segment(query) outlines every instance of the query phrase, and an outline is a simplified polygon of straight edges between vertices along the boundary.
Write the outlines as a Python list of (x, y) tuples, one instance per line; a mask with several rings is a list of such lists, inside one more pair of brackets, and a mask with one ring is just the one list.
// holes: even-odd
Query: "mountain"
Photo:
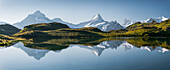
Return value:
[(153, 20), (159, 23), (169, 19), (170, 18), (167, 18), (163, 16), (162, 17), (154, 18), (149, 18), (146, 20), (142, 20), (139, 22), (144, 23), (151, 23)]
[(75, 24), (69, 23), (64, 21), (60, 18), (55, 18), (51, 21), (60, 23), (65, 24), (71, 28), (75, 28), (76, 27)]
[(76, 25), (77, 24), (73, 24), (71, 23), (65, 22), (59, 18), (50, 19), (44, 15), (44, 14), (39, 11), (37, 11), (32, 14), (30, 14), (23, 20), (21, 22), (15, 23), (13, 25), (21, 29), (23, 29), (25, 26), (33, 24), (42, 23), (46, 23), (57, 22), (68, 25), (70, 28), (76, 28), (91, 27), (95, 27), (102, 30), (102, 31), (106, 31), (113, 30), (123, 29), (123, 25), (122, 27), (117, 21), (110, 21), (112, 22), (105, 21), (103, 20), (100, 14), (98, 14), (95, 16), (90, 20), (89, 21), (80, 23)]
[(135, 23), (135, 21), (132, 21), (125, 18), (122, 24), (121, 25), (125, 28)]
[(125, 28), (131, 25), (137, 23), (135, 22), (147, 23), (151, 23), (153, 21), (157, 21), (155, 22), (160, 23), (164, 21), (169, 19), (169, 18), (162, 16), (163, 17), (153, 18), (148, 18), (147, 20), (135, 21), (124, 19), (123, 23), (121, 25)]
[(100, 14), (98, 14), (94, 16), (91, 20), (77, 24), (76, 26), (78, 26), (75, 28), (89, 27), (94, 27), (98, 28), (103, 31), (116, 30), (120, 29), (124, 29), (123, 26), (120, 25), (117, 21), (113, 21), (109, 22), (108, 21), (104, 21)]
[(42, 23), (47, 23), (56, 22), (60, 22), (64, 24), (68, 24), (66, 25), (70, 26), (73, 24), (62, 21), (60, 18), (55, 18), (52, 20), (47, 17), (42, 13), (39, 11), (37, 11), (32, 14), (30, 14), (23, 20), (21, 22), (15, 23), (13, 25), (21, 29), (23, 29), (25, 26), (33, 24)]
[(26, 31), (37, 30), (42, 31), (51, 30), (55, 30), (63, 28), (69, 28), (67, 25), (55, 22), (51, 23), (42, 23), (29, 25), (24, 27), (24, 30), (23, 28), (22, 32)]
[(0, 22), (0, 34), (9, 35), (11, 35), (20, 31), (21, 30), (9, 24), (4, 22)]
[[(70, 29), (67, 25), (60, 23), (54, 22), (52, 23), (42, 23), (29, 25), (24, 27), (24, 29), (17, 33), (12, 36), (16, 36), (17, 37), (28, 38), (26, 39), (30, 38), (41, 39), (41, 41), (44, 37), (45, 41), (47, 39), (56, 39), (64, 37), (81, 39), (80, 38), (80, 37), (93, 38), (99, 37), (103, 37), (102, 35), (98, 34), (99, 33), (103, 33), (102, 31), (98, 29), (93, 27), (89, 27), (77, 29)], [(96, 32), (97, 32), (97, 33), (93, 33)]]

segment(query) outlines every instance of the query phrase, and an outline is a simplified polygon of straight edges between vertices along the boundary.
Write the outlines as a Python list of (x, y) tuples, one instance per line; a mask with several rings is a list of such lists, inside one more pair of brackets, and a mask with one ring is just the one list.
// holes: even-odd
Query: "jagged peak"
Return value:
[(42, 12), (38, 10), (33, 13), (35, 14), (42, 14)]
[(114, 22), (112, 19), (111, 23), (119, 23), (115, 20)]
[(45, 15), (40, 11), (38, 10), (36, 11), (32, 14), (30, 15), (41, 16), (45, 17)]
[(95, 15), (92, 19), (93, 20), (100, 21), (104, 21), (100, 14), (99, 13)]
[(152, 18), (148, 18), (146, 21), (155, 20)]
[(164, 16), (162, 16), (162, 18), (167, 18)]

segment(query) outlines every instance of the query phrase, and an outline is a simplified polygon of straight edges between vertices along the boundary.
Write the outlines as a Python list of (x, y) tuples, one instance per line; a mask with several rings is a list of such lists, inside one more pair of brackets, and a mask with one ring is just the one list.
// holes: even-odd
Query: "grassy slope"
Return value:
[(110, 33), (109, 35), (109, 33), (105, 36), (116, 36), (131, 37), (137, 37), (141, 36), (148, 37), (169, 37), (170, 35), (170, 19), (163, 22), (159, 23), (154, 22), (150, 23), (136, 23), (130, 26), (125, 29), (119, 30), (113, 30), (109, 31)]
[[(102, 41), (104, 41), (104, 39), (100, 41), (95, 41), (104, 37), (111, 37), (115, 36), (117, 37), (121, 36), (126, 37), (134, 36), (132, 37), (145, 36), (152, 36), (150, 37), (159, 36), (169, 36), (170, 22), (170, 20), (168, 20), (161, 23), (154, 23), (156, 22), (148, 23), (137, 23), (130, 26), (125, 29), (117, 30), (112, 30), (108, 32), (103, 32), (97, 28), (91, 27), (76, 29), (71, 29), (66, 25), (59, 23), (48, 23), (35, 24), (27, 26), (24, 29), (17, 33), (13, 35), (12, 36), (14, 37), (4, 36), (5, 37), (10, 38), (16, 40), (26, 40), (28, 41), (24, 41), (24, 44), (33, 48), (39, 48), (43, 49), (47, 48), (53, 50), (60, 49), (64, 47), (66, 47), (70, 44), (80, 44), (93, 45), (98, 43)], [(135, 41), (127, 40), (131, 43), (134, 43), (135, 45)], [(2, 42), (6, 42), (4, 38)], [(57, 46), (59, 47), (56, 47)]]
[[(68, 44), (81, 44), (92, 45), (96, 44), (95, 40), (99, 39), (104, 36), (102, 36), (96, 33), (102, 33), (102, 31), (96, 28), (92, 27), (77, 29), (71, 29), (66, 26), (66, 25), (58, 23), (50, 23), (46, 24), (35, 24), (27, 26), (22, 30), (18, 33), (17, 33), (12, 36), (17, 37), (26, 38), (27, 40), (28, 41), (23, 41), (24, 45), (32, 48), (44, 49), (55, 50), (59, 50), (65, 48), (66, 48), (70, 45)], [(97, 42), (98, 44), (98, 41)]]
[(43, 31), (50, 30), (54, 30), (64, 28), (69, 28), (67, 25), (55, 22), (51, 23), (46, 23), (34, 24), (23, 27), (25, 28), (19, 32), (23, 32), (35, 30)]
[(24, 29), (17, 33), (12, 36), (25, 38), (27, 39), (42, 38), (56, 38), (67, 37), (71, 38), (69, 37), (73, 38), (92, 37), (100, 37), (102, 36), (94, 32), (102, 33), (102, 31), (96, 28), (92, 27), (87, 28), (75, 29), (71, 29), (66, 25), (59, 23), (43, 23), (39, 24), (35, 24), (24, 27)]

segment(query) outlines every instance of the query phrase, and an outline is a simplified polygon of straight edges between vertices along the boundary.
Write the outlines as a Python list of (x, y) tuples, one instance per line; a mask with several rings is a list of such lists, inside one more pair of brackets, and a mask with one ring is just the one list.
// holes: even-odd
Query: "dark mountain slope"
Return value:
[(9, 35), (15, 34), (16, 33), (20, 31), (21, 30), (9, 24), (2, 24), (4, 25), (0, 25), (0, 34)]

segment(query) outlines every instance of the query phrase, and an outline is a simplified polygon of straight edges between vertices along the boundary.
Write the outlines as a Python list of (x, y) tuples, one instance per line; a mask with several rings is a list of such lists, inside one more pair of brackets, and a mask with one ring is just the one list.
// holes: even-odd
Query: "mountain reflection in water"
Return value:
[[(112, 40), (110, 41), (105, 41), (101, 42), (98, 44), (93, 46), (89, 45), (72, 44), (71, 44), (66, 48), (64, 48), (60, 50), (54, 50), (56, 51), (47, 49), (30, 48), (29, 46), (25, 47), (27, 46), (23, 46), (25, 45), (21, 42), (19, 42), (14, 45), (10, 46), (11, 47), (15, 47), (20, 49), (24, 51), (28, 56), (33, 57), (37, 60), (39, 60), (44, 57), (45, 57), (45, 56), (49, 51), (53, 51), (54, 52), (59, 53), (64, 49), (75, 47), (77, 47), (90, 50), (90, 52), (91, 50), (93, 54), (100, 57), (101, 54), (102, 56), (102, 52), (107, 49), (115, 49), (112, 51), (116, 51), (116, 49), (120, 47), (124, 47), (124, 51), (127, 51), (131, 49), (135, 48), (143, 50), (146, 50), (150, 52), (155, 51), (159, 52), (164, 53), (169, 51), (169, 49), (166, 49), (170, 46), (168, 45), (167, 45), (163, 47), (159, 45), (153, 46), (152, 46), (148, 44), (148, 47), (147, 44), (142, 45), (144, 46), (141, 45), (140, 47), (140, 45), (137, 47), (132, 44), (128, 43), (131, 42), (132, 42), (134, 41), (129, 41), (129, 42), (124, 40)], [(6, 49), (3, 47), (1, 47), (1, 49)]]

